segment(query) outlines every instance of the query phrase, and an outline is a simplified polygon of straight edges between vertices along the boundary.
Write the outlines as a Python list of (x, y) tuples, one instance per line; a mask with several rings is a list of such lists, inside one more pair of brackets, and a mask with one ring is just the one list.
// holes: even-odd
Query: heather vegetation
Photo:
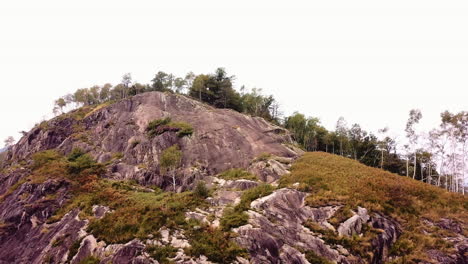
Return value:
[(178, 137), (190, 136), (193, 132), (193, 128), (190, 124), (183, 122), (173, 122), (170, 117), (166, 117), (166, 118), (154, 120), (149, 123), (146, 130), (148, 134), (149, 137), (153, 137), (161, 134), (167, 131), (176, 131)]
[(242, 169), (237, 168), (235, 169), (230, 169), (226, 171), (225, 171), (218, 175), (219, 178), (227, 180), (236, 180), (241, 179), (257, 181), (257, 177), (249, 172), (246, 171)]
[[(406, 255), (406, 260), (425, 258), (425, 251), (429, 249), (437, 249), (448, 250), (451, 244), (443, 239), (445, 230), (433, 229), (430, 234), (425, 235), (423, 231), (431, 228), (423, 223), (424, 219), (435, 222), (442, 218), (449, 218), (462, 223), (467, 219), (468, 200), (463, 196), (448, 192), (438, 188), (407, 178), (403, 178), (397, 175), (361, 164), (351, 159), (319, 152), (306, 153), (293, 165), (291, 174), (283, 177), (280, 181), (280, 186), (291, 186), (295, 183), (299, 183), (299, 189), (312, 193), (306, 200), (308, 205), (315, 207), (333, 204), (345, 204), (347, 209), (355, 209), (359, 206), (366, 208), (372, 212), (379, 212), (392, 217), (402, 224), (403, 234), (393, 248), (396, 255)], [(361, 241), (367, 237), (344, 240), (333, 234), (324, 233), (327, 240), (340, 239), (340, 243), (349, 244), (351, 248), (362, 249), (363, 243), (359, 243), (353, 248), (353, 243)]]

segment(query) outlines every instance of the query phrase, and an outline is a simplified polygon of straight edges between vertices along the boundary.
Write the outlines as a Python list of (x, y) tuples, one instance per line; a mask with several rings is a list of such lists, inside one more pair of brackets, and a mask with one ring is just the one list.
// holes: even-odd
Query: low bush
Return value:
[(198, 197), (202, 198), (202, 199), (206, 198), (210, 195), (210, 191), (206, 186), (205, 182), (203, 181), (199, 181), (196, 186), (193, 192)]
[(191, 228), (187, 233), (191, 247), (186, 249), (185, 252), (189, 255), (196, 257), (203, 255), (207, 257), (209, 261), (220, 263), (231, 263), (235, 260), (237, 256), (247, 256), (247, 252), (245, 249), (241, 248), (232, 240), (233, 234), (228, 232), (224, 232), (220, 229), (207, 226), (202, 226), (197, 228)]
[(175, 257), (178, 250), (175, 248), (171, 246), (147, 246), (146, 250), (150, 256), (152, 258), (156, 260), (160, 263), (163, 264), (167, 264), (172, 263), (169, 259), (169, 258), (173, 258)]
[(148, 125), (146, 130), (149, 136), (152, 137), (162, 134), (167, 131), (171, 131), (175, 130), (177, 132), (177, 136), (180, 137), (189, 136), (193, 134), (193, 128), (190, 124), (183, 122), (173, 122), (170, 117), (166, 117), (166, 118), (155, 120), (150, 122)]
[(45, 150), (47, 151), (43, 151), (35, 153), (32, 157), (33, 161), (33, 169), (39, 168), (52, 161), (55, 161), (61, 159), (62, 157), (57, 151), (53, 150)]
[(240, 179), (253, 180), (253, 181), (257, 180), (257, 177), (254, 175), (242, 169), (237, 168), (235, 169), (230, 169), (218, 175), (218, 177), (227, 180), (236, 180)]

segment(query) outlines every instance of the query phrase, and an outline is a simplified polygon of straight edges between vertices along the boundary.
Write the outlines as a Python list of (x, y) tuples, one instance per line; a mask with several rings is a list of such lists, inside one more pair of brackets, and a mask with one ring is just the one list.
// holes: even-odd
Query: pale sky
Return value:
[(77, 89), (107, 82), (118, 83), (124, 73), (130, 72), (135, 80), (146, 83), (160, 70), (180, 75), (192, 70), (196, 73), (208, 73), (219, 67), (225, 67), (228, 72), (237, 76), (236, 86), (263, 88), (266, 93), (273, 94), (280, 102), (284, 113), (289, 114), (297, 110), (309, 116), (319, 117), (327, 128), (333, 128), (338, 118), (343, 115), (349, 124), (358, 123), (366, 129), (375, 131), (388, 125), (394, 134), (402, 134), (410, 108), (420, 108), (423, 113), (422, 129), (438, 126), (440, 112), (447, 109), (453, 111), (468, 110), (468, 1), (348, 1), (136, 1), (0, 1), (0, 8), (0, 140), (12, 135), (19, 139), (18, 131), (27, 130), (46, 116), (50, 116), (54, 99)]

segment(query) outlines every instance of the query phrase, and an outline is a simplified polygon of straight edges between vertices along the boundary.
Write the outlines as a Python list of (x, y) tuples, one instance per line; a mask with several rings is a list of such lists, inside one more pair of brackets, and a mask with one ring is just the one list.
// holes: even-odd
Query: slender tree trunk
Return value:
[(176, 191), (176, 181), (175, 172), (173, 169), (172, 175), (173, 185), (173, 190), (175, 194)]
[(383, 148), (381, 151), (381, 169), (383, 169), (384, 157)]
[(413, 179), (415, 179), (417, 167), (417, 163), (415, 162), (417, 162), (416, 155), (416, 151), (414, 154), (414, 168), (413, 175)]
[(431, 162), (429, 162), (429, 167), (428, 182), (430, 184), (432, 184), (432, 173)]
[(462, 189), (462, 194), (465, 195), (465, 152), (466, 144), (467, 143), (463, 142), (462, 153), (462, 181), (461, 185)]
[(406, 165), (406, 176), (409, 177), (409, 159), (407, 156)]

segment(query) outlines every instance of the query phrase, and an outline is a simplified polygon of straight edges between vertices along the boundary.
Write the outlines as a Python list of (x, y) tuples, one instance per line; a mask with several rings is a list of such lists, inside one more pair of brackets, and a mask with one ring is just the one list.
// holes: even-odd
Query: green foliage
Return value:
[(316, 254), (316, 253), (310, 250), (309, 250), (305, 252), (305, 256), (308, 261), (312, 264), (331, 264), (334, 263), (325, 258)]
[(156, 260), (160, 263), (163, 264), (167, 264), (172, 263), (167, 259), (171, 258), (175, 257), (178, 250), (175, 248), (171, 246), (147, 246), (146, 250), (150, 256), (152, 258)]
[(226, 72), (223, 68), (218, 68), (215, 73), (207, 75), (200, 75), (196, 77), (193, 83), (192, 87), (190, 87), (189, 95), (202, 101), (219, 108), (229, 108), (233, 109), (237, 111), (242, 111), (242, 107), (241, 98), (239, 93), (233, 89), (232, 81), (235, 76), (228, 76)]
[(218, 177), (227, 180), (236, 180), (240, 179), (253, 180), (253, 181), (257, 180), (257, 177), (254, 175), (242, 169), (236, 168), (234, 169), (230, 169), (219, 174)]
[(166, 117), (166, 118), (155, 120), (150, 122), (148, 125), (146, 130), (149, 136), (152, 137), (159, 135), (171, 129), (177, 129), (177, 136), (180, 137), (189, 136), (193, 134), (193, 128), (190, 124), (183, 122), (172, 122), (170, 117)]
[[(164, 226), (168, 228), (179, 228), (185, 225), (185, 211), (201, 205), (204, 201), (190, 192), (180, 193), (154, 193), (119, 190), (109, 186), (107, 189), (99, 192), (106, 192), (108, 197), (99, 198), (103, 195), (99, 193), (93, 193), (93, 198), (99, 200), (101, 204), (109, 204), (115, 211), (98, 220), (91, 221), (89, 229), (96, 237), (110, 243), (124, 243), (136, 238), (145, 239), (149, 234), (158, 235), (158, 230)], [(91, 207), (92, 202), (88, 202), (88, 203)]]
[(85, 154), (81, 149), (76, 148), (71, 151), (68, 157), (68, 169), (69, 173), (74, 174), (78, 174), (88, 169), (90, 173), (98, 174), (102, 172), (104, 169), (102, 164), (98, 164), (89, 154)]
[(180, 165), (182, 158), (182, 153), (177, 145), (173, 145), (162, 152), (160, 159), (160, 165), (163, 171), (173, 170), (180, 166)]
[(194, 190), (194, 194), (198, 197), (203, 198), (201, 199), (206, 198), (210, 195), (210, 191), (206, 186), (205, 182), (203, 181), (199, 181), (196, 186)]
[(53, 150), (47, 150), (45, 151), (38, 152), (32, 155), (33, 162), (33, 168), (37, 168), (41, 167), (50, 162), (53, 161), (60, 159), (62, 157), (57, 151)]
[(249, 218), (247, 214), (239, 209), (235, 208), (229, 208), (229, 207), (224, 210), (223, 215), (223, 216), (220, 221), (220, 224), (223, 231), (228, 231), (234, 228), (247, 224)]
[(257, 185), (259, 186), (247, 190), (242, 194), (240, 203), (234, 208), (237, 210), (247, 211), (250, 207), (250, 203), (255, 200), (262, 197), (266, 196), (270, 194), (274, 191), (274, 187), (268, 184), (264, 184), (260, 185)]
[(247, 256), (247, 251), (241, 248), (232, 240), (233, 234), (223, 231), (219, 229), (206, 226), (190, 229), (187, 233), (191, 247), (185, 250), (187, 254), (196, 257), (203, 255), (207, 257), (211, 261), (219, 263), (230, 263), (234, 261), (237, 256)]
[(79, 157), (83, 156), (85, 153), (82, 149), (78, 148), (74, 148), (68, 156), (68, 161), (72, 162), (76, 161)]

